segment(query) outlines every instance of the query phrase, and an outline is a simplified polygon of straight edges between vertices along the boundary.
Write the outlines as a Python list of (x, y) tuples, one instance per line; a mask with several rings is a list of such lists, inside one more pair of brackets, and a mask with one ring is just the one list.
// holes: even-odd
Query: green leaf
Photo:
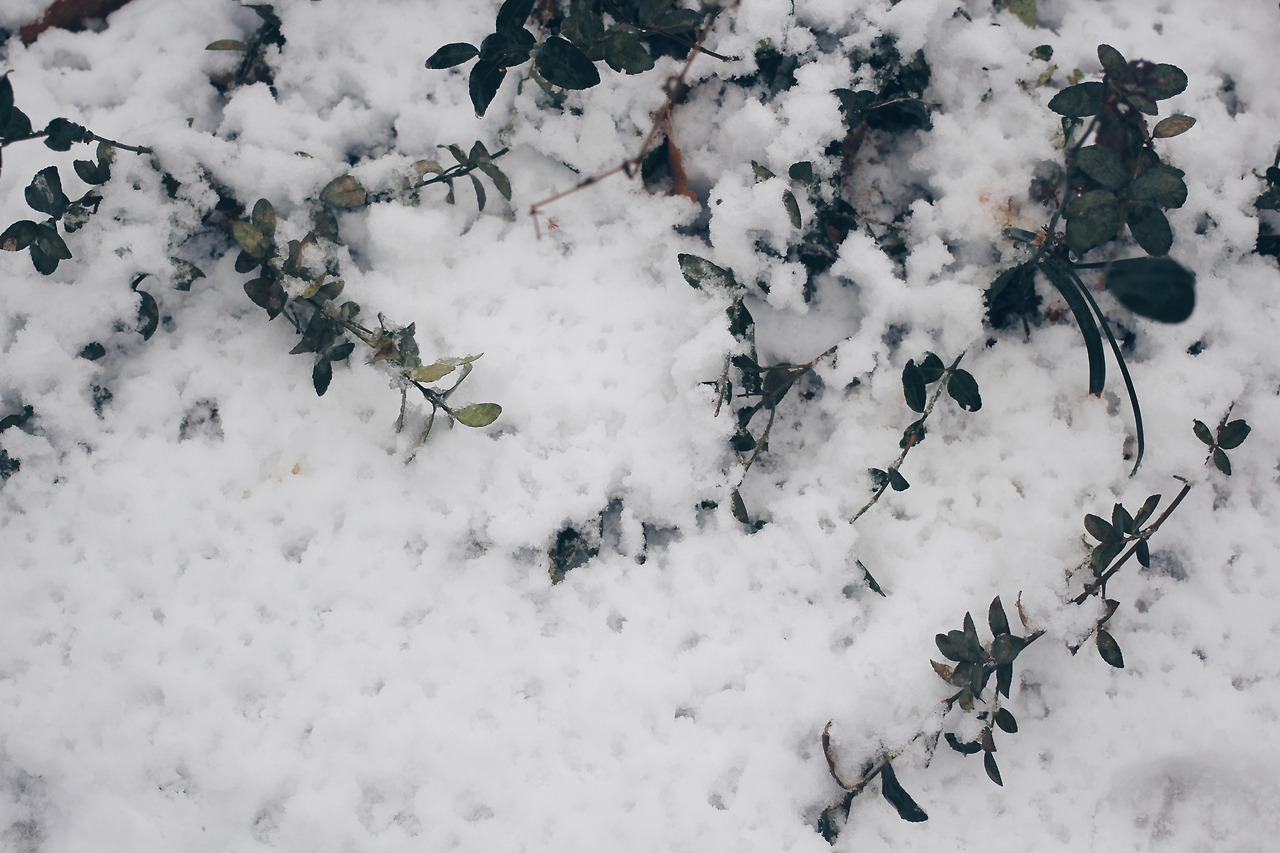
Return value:
[(1072, 200), (1067, 206), (1064, 214), (1067, 220), (1066, 235), (1067, 245), (1078, 255), (1083, 255), (1089, 250), (1115, 237), (1122, 223), (1116, 196), (1108, 190), (1091, 190)]
[(903, 820), (910, 822), (922, 822), (928, 819), (927, 815), (902, 787), (898, 780), (890, 762), (886, 760), (881, 769), (882, 787), (882, 794)]
[(1228, 458), (1224, 451), (1220, 448), (1214, 448), (1212, 452), (1212, 459), (1216, 468), (1226, 476), (1230, 476), (1232, 472), (1231, 466)]
[(997, 687), (997, 692), (1009, 699), (1013, 673), (1013, 668), (1012, 664), (1003, 664), (996, 667)]
[[(21, 220), (13, 223), (0, 235), (0, 249), (7, 251), (19, 251), (25, 249), (33, 243), (38, 234), (38, 227), (36, 222), (29, 220)], [(0, 81), (7, 78), (0, 77)]]
[(979, 742), (961, 742), (957, 736), (952, 732), (948, 732), (944, 735), (948, 744), (953, 750), (964, 755), (971, 755), (981, 751), (982, 747)]
[(49, 166), (37, 173), (25, 190), (25, 197), (28, 204), (32, 209), (47, 214), (55, 220), (62, 217), (70, 203), (62, 188), (58, 171), (55, 166)]
[[(614, 26), (604, 44), (604, 59), (613, 70), (631, 75), (650, 70), (654, 67), (654, 60), (632, 33)], [(589, 82), (588, 86), (595, 84)]]
[(1185, 73), (1178, 67), (1167, 63), (1159, 63), (1149, 74), (1143, 90), (1145, 95), (1157, 101), (1171, 98), (1184, 91), (1188, 84), (1188, 79)]
[(257, 228), (248, 222), (242, 221), (235, 221), (232, 227), (233, 236), (244, 252), (250, 256), (259, 260), (266, 258), (274, 249), (274, 244)]
[(926, 385), (931, 384), (941, 378), (945, 371), (945, 367), (939, 356), (929, 351), (922, 360), (919, 365), (922, 377)]
[(1089, 394), (1101, 394), (1105, 383), (1105, 359), (1100, 332), (1079, 278), (1067, 263), (1054, 254), (1045, 253), (1037, 265), (1063, 297), (1075, 318), (1085, 343), (1089, 367)]
[(47, 147), (56, 151), (69, 151), (72, 144), (91, 141), (92, 136), (87, 129), (64, 118), (55, 118), (49, 122), (44, 131), (46, 135), (44, 142)]
[(428, 383), (437, 381), (455, 370), (464, 360), (456, 358), (445, 358), (428, 365), (411, 368), (404, 371), (408, 377), (419, 382)]
[(1037, 16), (1036, 0), (995, 0), (995, 5), (997, 9), (1008, 11), (1016, 17), (1024, 24), (1029, 27), (1034, 28), (1038, 25)]
[(731, 494), (731, 513), (735, 519), (744, 524), (750, 524), (750, 518), (747, 509), (738, 489), (734, 488)]
[(1007, 616), (999, 596), (994, 598), (989, 607), (988, 618), (988, 624), (993, 635), (994, 636), (1011, 633), (1010, 625), (1008, 621)]
[(814, 176), (813, 165), (811, 161), (800, 161), (791, 165), (788, 170), (788, 174), (791, 180), (804, 185), (811, 185), (814, 180)]
[(991, 657), (999, 665), (1011, 664), (1026, 645), (1026, 641), (1022, 638), (1016, 637), (1008, 633), (1001, 633), (994, 637), (991, 649)]
[(1134, 518), (1135, 529), (1140, 528), (1151, 516), (1158, 506), (1162, 496), (1157, 494), (1148, 497)]
[(1193, 423), (1193, 430), (1196, 436), (1207, 446), (1212, 447), (1216, 445), (1216, 442), (1210, 428), (1200, 420), (1196, 419)]
[(947, 387), (948, 394), (966, 411), (975, 412), (981, 409), (982, 405), (978, 386), (975, 379), (969, 372), (962, 369), (956, 369), (948, 380)]
[(1171, 248), (1173, 238), (1171, 227), (1165, 214), (1153, 204), (1139, 204), (1129, 210), (1126, 221), (1134, 239), (1142, 249), (1152, 256), (1165, 256)]
[(496, 18), (496, 31), (500, 33), (506, 33), (522, 29), (533, 9), (534, 0), (506, 0), (499, 9)]
[(1195, 274), (1166, 257), (1153, 258), (1139, 258), (1116, 261), (1109, 266), (1106, 276), (1106, 286), (1127, 308), (1140, 315), (1163, 322), (1176, 323), (1186, 320), (1191, 314), (1195, 305)]
[(661, 18), (674, 5), (674, 0), (641, 0), (638, 12), (638, 21), (645, 26), (654, 26)]
[(312, 375), (313, 386), (318, 396), (323, 396), (327, 390), (331, 382), (333, 373), (332, 366), (332, 362), (326, 357), (321, 356), (314, 364)]
[(82, 160), (73, 160), (73, 168), (78, 177), (87, 184), (100, 185), (107, 183), (110, 178), (110, 162), (104, 159), (100, 159), (96, 161)]
[(856, 128), (863, 123), (868, 115), (879, 100), (878, 92), (868, 90), (861, 90), (855, 91), (845, 88), (839, 88), (831, 91), (838, 97), (842, 114), (847, 127), (851, 130)]
[(496, 94), (506, 74), (506, 69), (493, 60), (480, 59), (472, 68), (469, 78), (469, 95), (477, 116), (483, 116)]
[(854, 561), (863, 572), (865, 581), (870, 589), (876, 594), (887, 599), (887, 595), (866, 567), (860, 560)]
[(1170, 138), (1186, 132), (1195, 125), (1196, 119), (1186, 115), (1176, 114), (1167, 117), (1156, 124), (1151, 133), (1153, 138)]
[(477, 164), (477, 168), (489, 178), (497, 190), (504, 199), (510, 201), (512, 192), (511, 184), (507, 176), (495, 165), (491, 162), (487, 161), (482, 161)]
[(992, 781), (999, 786), (1003, 786), (1002, 780), (993, 752), (986, 752), (984, 755), (984, 767), (987, 774)]
[(1005, 708), (1001, 708), (996, 712), (995, 719), (996, 725), (1002, 730), (1010, 734), (1018, 732), (1018, 727), (1015, 716)]
[(443, 46), (430, 56), (425, 63), (426, 68), (436, 70), (449, 68), (463, 63), (479, 55), (479, 49), (470, 43), (451, 43)]
[(0, 76), (0, 119), (2, 119), (5, 112), (9, 110), (14, 106), (15, 100), (11, 82), (8, 78), (9, 71)]
[(495, 421), (501, 415), (502, 407), (495, 403), (479, 403), (468, 405), (456, 410), (451, 410), (450, 414), (460, 423), (466, 426), (476, 428), (487, 426)]
[(1061, 115), (1069, 117), (1082, 117), (1093, 116), (1100, 111), (1106, 96), (1106, 85), (1101, 82), (1092, 81), (1069, 86), (1058, 93), (1048, 102), (1049, 109)]
[(248, 45), (241, 41), (233, 39), (220, 39), (206, 45), (205, 50), (210, 51), (248, 51)]
[(1123, 549), (1125, 541), (1118, 537), (1106, 540), (1093, 549), (1090, 558), (1091, 567), (1096, 576), (1106, 570)]
[(287, 295), (283, 288), (278, 281), (264, 277), (259, 277), (244, 283), (244, 290), (252, 302), (267, 311), (269, 318), (273, 319), (281, 313), (287, 301)]
[(1123, 68), (1127, 65), (1127, 61), (1119, 51), (1110, 45), (1100, 44), (1097, 49), (1097, 53), (1100, 63), (1105, 70), (1119, 70)]
[(144, 340), (149, 340), (158, 328), (160, 319), (158, 303), (151, 294), (145, 291), (136, 290), (141, 299), (138, 311), (139, 326), (137, 330)]
[(920, 444), (925, 438), (927, 434), (923, 417), (909, 425), (904, 432), (899, 444), (900, 448), (904, 450), (911, 446)]
[(1147, 540), (1140, 540), (1135, 547), (1135, 555), (1140, 565), (1146, 568), (1150, 568), (1150, 550)]
[(1182, 171), (1170, 166), (1159, 164), (1148, 169), (1136, 177), (1128, 189), (1127, 194), (1131, 199), (1150, 201), (1163, 207), (1180, 208), (1187, 198), (1187, 187), (1182, 179), (1183, 175)]
[(1106, 630), (1099, 628), (1096, 637), (1098, 650), (1104, 661), (1111, 666), (1120, 669), (1124, 668), (1123, 656), (1117, 642)]
[(1116, 503), (1113, 507), (1111, 523), (1112, 527), (1118, 534), (1125, 535), (1132, 534), (1135, 530), (1135, 522), (1126, 509), (1120, 504)]
[(731, 291), (736, 291), (738, 286), (731, 271), (721, 267), (703, 258), (690, 254), (680, 253), (677, 258), (685, 280), (696, 289), (705, 289), (716, 287)]
[(899, 492), (904, 491), (909, 488), (909, 484), (897, 469), (890, 469), (887, 473), (888, 483), (893, 490)]
[(1104, 188), (1111, 190), (1118, 190), (1129, 182), (1130, 175), (1126, 170), (1118, 154), (1111, 150), (1094, 145), (1081, 148), (1077, 153), (1075, 161), (1078, 168)]
[(551, 36), (544, 41), (534, 60), (535, 67), (549, 83), (565, 89), (577, 90), (586, 89), (596, 85), (600, 82), (599, 72), (591, 61), (582, 51), (567, 40), (558, 36)]
[(918, 413), (923, 413), (927, 398), (926, 387), (921, 370), (916, 364), (914, 360), (908, 360), (903, 370), (902, 377), (903, 390), (907, 405), (914, 411)]
[(267, 199), (261, 197), (255, 204), (251, 216), (251, 224), (263, 235), (269, 239), (274, 237), (277, 224), (277, 218), (273, 207)]
[(344, 175), (332, 180), (321, 190), (320, 200), (326, 204), (343, 209), (352, 209), (364, 206), (367, 201), (367, 193), (357, 179), (350, 175)]
[(787, 213), (789, 221), (794, 228), (798, 229), (802, 228), (802, 222), (801, 213), (796, 199), (794, 195), (789, 189), (783, 192), (783, 203)]
[(468, 175), (472, 183), (474, 191), (476, 195), (478, 210), (483, 212), (486, 202), (486, 195), (483, 186), (474, 173)]
[(659, 19), (654, 28), (663, 32), (674, 35), (691, 33), (702, 23), (702, 15), (697, 11), (690, 9), (673, 9), (665, 14)]
[(70, 259), (72, 256), (62, 237), (58, 233), (56, 227), (50, 223), (39, 223), (37, 227), (37, 234), (35, 240), (30, 247), (33, 252), (37, 250), (53, 261), (56, 268), (56, 261)]
[(1237, 419), (1226, 424), (1217, 431), (1217, 445), (1224, 450), (1229, 450), (1240, 446), (1250, 433), (1251, 429), (1245, 421)]

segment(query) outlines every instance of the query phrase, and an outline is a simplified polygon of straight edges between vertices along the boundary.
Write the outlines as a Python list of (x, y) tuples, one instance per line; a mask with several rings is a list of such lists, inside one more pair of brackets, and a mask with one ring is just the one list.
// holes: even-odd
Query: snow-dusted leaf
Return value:
[(355, 176), (345, 175), (331, 180), (321, 191), (320, 200), (326, 204), (343, 209), (351, 209), (361, 207), (367, 202), (367, 193)]
[(1250, 433), (1251, 429), (1245, 421), (1238, 419), (1226, 424), (1217, 431), (1217, 445), (1224, 450), (1229, 450), (1240, 446)]
[(478, 428), (491, 424), (499, 417), (502, 411), (501, 406), (495, 403), (475, 403), (450, 412), (456, 420), (465, 426)]

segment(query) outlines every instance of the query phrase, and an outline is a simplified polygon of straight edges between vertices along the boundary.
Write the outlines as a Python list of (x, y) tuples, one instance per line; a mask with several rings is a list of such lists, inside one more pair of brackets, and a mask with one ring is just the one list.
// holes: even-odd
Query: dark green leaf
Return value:
[(1106, 541), (1095, 547), (1091, 553), (1090, 562), (1095, 575), (1099, 575), (1106, 570), (1123, 549), (1125, 543), (1123, 539), (1116, 538)]
[(888, 482), (893, 490), (899, 492), (904, 491), (909, 488), (909, 484), (897, 469), (891, 469), (887, 472)]
[(984, 756), (984, 767), (988, 776), (993, 782), (999, 786), (1004, 786), (1001, 777), (993, 752), (986, 752)]
[(1008, 733), (1016, 733), (1018, 730), (1016, 719), (1013, 714), (1004, 708), (1000, 708), (996, 713), (995, 718), (995, 723), (1000, 729)]
[(680, 253), (677, 258), (684, 278), (693, 288), (700, 289), (717, 287), (732, 291), (737, 290), (738, 286), (731, 271), (723, 268), (703, 258), (690, 254)]
[(1128, 210), (1127, 223), (1134, 239), (1142, 249), (1152, 256), (1162, 256), (1167, 254), (1171, 247), (1173, 238), (1171, 227), (1165, 214), (1153, 204), (1140, 204)]
[(1193, 423), (1193, 430), (1195, 435), (1207, 446), (1212, 447), (1216, 445), (1216, 442), (1210, 428), (1200, 420), (1196, 419)]
[(33, 251), (37, 249), (50, 258), (57, 260), (69, 260), (72, 256), (66, 244), (54, 225), (50, 223), (39, 223), (37, 227), (37, 236), (31, 247)]
[(900, 448), (904, 449), (921, 443), (925, 438), (927, 434), (924, 424), (924, 419), (921, 418), (911, 424), (904, 432), (899, 444)]
[(981, 751), (982, 747), (979, 742), (961, 742), (954, 733), (948, 732), (944, 735), (948, 744), (953, 750), (964, 755), (971, 755)]
[(319, 207), (312, 211), (312, 229), (317, 237), (337, 242), (339, 238), (339, 233), (337, 220), (333, 211), (326, 207)]
[(86, 160), (74, 160), (73, 165), (74, 170), (84, 183), (95, 185), (101, 185), (107, 183), (110, 178), (110, 163), (105, 160), (92, 161)]
[(811, 161), (800, 161), (791, 165), (788, 170), (788, 174), (791, 180), (806, 185), (812, 184), (814, 177), (813, 165)]
[[(1140, 528), (1151, 516), (1161, 500), (1161, 496), (1157, 494), (1148, 497), (1134, 518), (1135, 529)], [(1206, 433), (1208, 431), (1206, 426)]]
[(345, 175), (332, 180), (323, 188), (320, 194), (320, 200), (326, 204), (343, 209), (351, 209), (361, 207), (367, 203), (367, 193), (357, 179), (350, 175)]
[(210, 51), (248, 51), (248, 46), (245, 42), (233, 39), (220, 39), (206, 45), (205, 50)]
[(71, 148), (72, 144), (91, 141), (92, 136), (87, 129), (64, 118), (55, 118), (49, 122), (44, 131), (47, 135), (44, 140), (46, 146), (55, 151), (67, 151)]
[(1114, 638), (1106, 631), (1099, 627), (1096, 637), (1098, 649), (1103, 660), (1111, 666), (1119, 669), (1124, 667), (1123, 657), (1120, 648)]
[(1146, 568), (1150, 568), (1150, 550), (1147, 540), (1140, 540), (1135, 547), (1135, 555), (1140, 565)]
[(600, 82), (599, 72), (591, 61), (582, 51), (567, 40), (558, 36), (551, 36), (544, 41), (535, 59), (536, 68), (549, 83), (562, 88), (576, 90), (586, 89), (596, 85)]
[(640, 0), (638, 19), (643, 26), (651, 26), (657, 23), (661, 18), (674, 4), (674, 0)]
[(278, 281), (264, 277), (259, 277), (244, 283), (244, 289), (250, 300), (267, 311), (269, 317), (273, 318), (281, 313), (287, 301), (287, 295), (283, 288)]
[(1104, 609), (1104, 615), (1099, 619), (1097, 624), (1099, 627), (1109, 621), (1119, 607), (1119, 601), (1112, 599), (1103, 599)]
[(254, 269), (261, 264), (261, 259), (256, 258), (242, 250), (237, 256), (234, 263), (234, 268), (237, 273), (246, 273)]
[(1106, 70), (1118, 70), (1124, 68), (1127, 64), (1127, 62), (1122, 54), (1112, 46), (1104, 44), (1100, 44), (1097, 49), (1097, 54), (1102, 67)]
[(945, 367), (942, 361), (935, 353), (928, 352), (919, 364), (921, 375), (926, 385), (931, 384), (941, 378), (945, 371)]
[(534, 0), (506, 0), (499, 9), (496, 18), (496, 32), (504, 33), (522, 29), (533, 9)]
[(1101, 108), (1106, 96), (1106, 85), (1100, 82), (1093, 81), (1070, 86), (1057, 93), (1050, 101), (1048, 105), (1051, 110), (1061, 115), (1069, 117), (1083, 117), (1095, 115)]
[(1163, 322), (1176, 323), (1187, 319), (1193, 311), (1195, 303), (1195, 277), (1193, 273), (1167, 257), (1155, 258), (1139, 258), (1116, 261), (1109, 266), (1106, 278), (1106, 286), (1126, 307), (1140, 315)]
[(788, 215), (789, 221), (794, 228), (799, 229), (802, 227), (802, 222), (801, 213), (796, 199), (794, 195), (789, 189), (783, 192), (783, 203)]
[[(648, 71), (654, 67), (654, 60), (634, 35), (614, 27), (604, 44), (604, 59), (609, 66), (616, 71), (632, 75)], [(594, 85), (590, 82), (587, 86)]]
[(158, 304), (152, 295), (145, 291), (136, 290), (141, 299), (138, 311), (139, 326), (137, 330), (145, 340), (149, 340), (158, 328), (160, 318)]
[(506, 74), (506, 69), (493, 60), (480, 59), (473, 67), (469, 76), (469, 95), (477, 116), (483, 116), (496, 94)]
[(98, 360), (106, 355), (106, 349), (100, 342), (91, 342), (84, 347), (78, 355), (81, 358), (91, 361)]
[[(593, 60), (601, 58), (603, 52), (602, 43), (605, 38), (605, 26), (601, 14), (593, 8), (594, 4), (593, 0), (571, 0), (567, 15), (561, 25), (560, 33), (589, 54)], [(636, 32), (635, 28), (628, 24), (620, 23), (613, 28)]]
[(487, 161), (482, 161), (477, 164), (477, 168), (489, 178), (502, 197), (509, 201), (511, 198), (512, 190), (510, 182), (506, 175), (495, 165), (491, 162)]
[(508, 33), (498, 31), (486, 37), (480, 44), (479, 62), (492, 64), (501, 69), (508, 69), (519, 65), (528, 60), (536, 43), (535, 37), (525, 29), (519, 29)]
[(1212, 459), (1216, 468), (1225, 475), (1230, 476), (1232, 472), (1231, 466), (1228, 458), (1225, 452), (1220, 448), (1215, 448), (1212, 452)]
[(744, 501), (741, 496), (739, 491), (735, 487), (731, 494), (731, 513), (735, 519), (744, 524), (750, 524), (750, 518)]
[(879, 99), (878, 95), (875, 91), (867, 90), (854, 91), (846, 88), (839, 88), (831, 91), (840, 99), (840, 107), (847, 127), (852, 130), (862, 124)]
[(267, 199), (261, 197), (255, 204), (251, 216), (251, 224), (263, 235), (269, 239), (274, 237), (277, 223), (277, 218), (273, 207)]
[(994, 636), (1011, 633), (1010, 625), (999, 595), (992, 600), (989, 607), (988, 618), (988, 624), (993, 635)]
[(21, 428), (25, 423), (31, 419), (34, 414), (34, 408), (30, 405), (24, 405), (20, 411), (0, 418), (0, 433), (11, 428)]
[[(29, 220), (20, 220), (9, 226), (0, 236), (0, 249), (7, 251), (19, 251), (25, 249), (34, 242), (38, 233), (38, 227), (36, 222)], [(0, 81), (7, 78), (0, 77)]]
[(1067, 245), (1079, 255), (1115, 237), (1122, 223), (1116, 196), (1108, 190), (1091, 190), (1072, 200), (1067, 206), (1064, 213), (1067, 220), (1066, 235)]
[(1117, 503), (1113, 506), (1111, 524), (1113, 528), (1117, 533), (1126, 535), (1135, 531), (1133, 518), (1121, 504)]
[(859, 559), (856, 563), (863, 573), (868, 586), (873, 592), (882, 597), (887, 597), (887, 595), (866, 567)]
[(661, 17), (655, 26), (657, 30), (674, 35), (690, 33), (702, 23), (702, 15), (697, 11), (690, 9), (672, 9)]
[(45, 213), (54, 219), (60, 219), (70, 203), (62, 188), (57, 167), (49, 166), (37, 173), (25, 190), (25, 197), (28, 204), (32, 209)]
[(1084, 521), (1084, 525), (1087, 532), (1096, 539), (1102, 542), (1107, 542), (1119, 538), (1119, 535), (1113, 526), (1105, 520), (1098, 516), (1093, 514), (1086, 514)]
[(1234, 449), (1242, 444), (1252, 430), (1244, 420), (1235, 420), (1226, 424), (1217, 431), (1217, 445), (1224, 450)]
[(1034, 59), (1046, 62), (1051, 61), (1054, 53), (1052, 45), (1044, 44), (1038, 46), (1031, 51), (1029, 55)]
[(1153, 138), (1170, 138), (1181, 134), (1192, 128), (1196, 122), (1195, 118), (1180, 114), (1176, 114), (1167, 117), (1156, 124), (1151, 133)]
[(1013, 673), (1013, 668), (1012, 664), (1004, 664), (996, 667), (997, 687), (997, 692), (1009, 699)]
[(928, 819), (927, 815), (902, 787), (898, 781), (890, 763), (886, 760), (881, 770), (883, 796), (894, 808), (902, 819), (909, 822), (922, 822)]
[(1089, 367), (1089, 394), (1101, 394), (1105, 383), (1105, 359), (1102, 344), (1102, 338), (1090, 307), (1083, 293), (1083, 285), (1076, 274), (1065, 261), (1053, 254), (1045, 254), (1038, 263), (1039, 267), (1063, 297), (1076, 320), (1085, 343)]
[(1026, 641), (1022, 638), (1016, 637), (1008, 633), (1001, 633), (994, 637), (991, 649), (991, 657), (997, 664), (1004, 665), (1011, 664), (1026, 645)]
[(172, 278), (174, 289), (181, 291), (189, 291), (195, 279), (206, 277), (202, 270), (186, 260), (175, 257), (169, 257), (174, 270)]
[(429, 69), (446, 69), (463, 63), (479, 55), (479, 49), (468, 43), (450, 43), (440, 48), (426, 60), (425, 67)]
[(965, 410), (971, 412), (978, 411), (982, 406), (979, 390), (976, 381), (970, 373), (962, 369), (956, 369), (948, 380), (947, 387), (948, 394)]
[(939, 650), (947, 659), (959, 662), (970, 660), (967, 655), (963, 632), (957, 631), (951, 631), (946, 634), (939, 633), (935, 637), (935, 642)]
[(7, 110), (0, 111), (0, 139), (9, 140), (27, 137), (31, 135), (33, 128), (27, 115), (22, 110), (12, 107)]
[(486, 195), (483, 186), (477, 177), (473, 173), (468, 175), (473, 185), (473, 188), (476, 195), (478, 210), (483, 212), (486, 201)]
[(347, 359), (353, 351), (355, 346), (354, 342), (349, 341), (345, 341), (339, 344), (328, 351), (327, 356), (330, 361), (343, 361)]
[(3, 119), (4, 113), (12, 108), (15, 102), (12, 85), (8, 77), (9, 71), (0, 76), (0, 119)]
[(1118, 154), (1111, 150), (1094, 145), (1081, 148), (1076, 155), (1076, 164), (1078, 168), (1104, 188), (1110, 190), (1118, 190), (1129, 182), (1130, 175), (1126, 170)]
[(1159, 63), (1149, 75), (1149, 81), (1144, 88), (1144, 93), (1149, 97), (1157, 101), (1171, 98), (1184, 91), (1188, 84), (1188, 79), (1185, 73), (1178, 67), (1167, 63)]
[(918, 413), (923, 413), (927, 398), (926, 387), (921, 370), (913, 360), (909, 360), (904, 367), (902, 375), (903, 390), (907, 405), (914, 411)]
[(1127, 193), (1131, 199), (1150, 201), (1163, 207), (1178, 208), (1185, 202), (1187, 195), (1187, 188), (1183, 180), (1183, 173), (1176, 168), (1161, 164), (1152, 167), (1138, 175), (1129, 187)]
[(333, 373), (331, 361), (325, 357), (321, 357), (314, 363), (312, 376), (313, 386), (318, 396), (323, 396), (327, 390), (331, 382)]

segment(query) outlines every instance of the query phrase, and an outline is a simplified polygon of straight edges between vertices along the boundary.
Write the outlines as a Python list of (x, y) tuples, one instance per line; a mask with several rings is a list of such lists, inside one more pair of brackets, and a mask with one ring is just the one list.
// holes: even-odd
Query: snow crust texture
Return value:
[[(436, 47), (489, 34), (497, 2), (279, 0), (285, 48), (268, 56), (276, 80), (219, 93), (210, 82), (236, 59), (205, 44), (251, 33), (259, 18), (233, 1), (131, 0), (97, 29), (0, 43), (0, 66), (36, 127), (63, 115), (106, 137), (154, 148), (154, 158), (119, 152), (97, 216), (68, 239), (74, 258), (41, 277), (22, 253), (0, 255), (0, 418), (31, 405), (31, 423), (0, 432), (0, 447), (22, 464), (0, 487), (0, 851), (825, 851), (818, 815), (841, 796), (819, 742), (829, 720), (835, 757), (848, 779), (885, 751), (930, 821), (904, 824), (872, 786), (855, 800), (837, 851), (1268, 851), (1280, 829), (1280, 664), (1273, 650), (1280, 623), (1279, 270), (1252, 250), (1258, 231), (1254, 202), (1280, 142), (1280, 95), (1270, 63), (1280, 11), (1265, 1), (1041, 0), (1036, 30), (981, 0), (748, 0), (721, 16), (706, 46), (735, 60), (696, 59), (670, 130), (699, 203), (619, 175), (547, 206), (538, 237), (527, 208), (635, 154), (678, 61), (572, 93), (561, 110), (514, 70), (482, 119), (468, 100), (466, 71), (423, 68)], [(1061, 161), (1059, 119), (1044, 106), (1074, 67), (1096, 76), (1098, 43), (1186, 71), (1189, 89), (1161, 107), (1199, 121), (1159, 151), (1186, 174), (1188, 203), (1171, 213), (1177, 260), (1197, 273), (1198, 307), (1188, 322), (1166, 326), (1132, 316), (1100, 290), (1102, 306), (1133, 338), (1126, 353), (1142, 403), (1149, 449), (1136, 478), (1123, 454), (1133, 428), (1118, 380), (1091, 398), (1079, 331), (1046, 289), (1046, 319), (1030, 335), (985, 324), (983, 291), (1016, 253), (1000, 229), (1047, 223), (1027, 189), (1040, 164)], [(418, 206), (389, 201), (340, 215), (346, 296), (415, 330), (425, 360), (484, 352), (458, 395), (501, 403), (503, 416), (487, 429), (437, 429), (410, 462), (387, 372), (354, 355), (319, 399), (292, 329), (246, 300), (230, 237), (202, 225), (222, 194), (273, 201), (284, 231), (305, 232), (309, 199), (338, 174), (389, 187), (413, 162), (477, 140), (498, 151), (514, 193), (479, 210), (466, 180), (452, 206), (431, 186)], [(865, 221), (896, 226), (902, 248), (888, 255), (874, 228), (852, 231), (806, 301), (806, 269), (786, 256), (785, 180), (757, 181), (752, 161), (783, 177), (797, 160), (838, 169), (823, 149), (846, 135), (834, 89), (868, 85), (845, 57), (885, 36), (928, 57), (931, 130), (865, 138), (841, 193)], [(935, 635), (1017, 597), (1046, 636), (1022, 655), (1009, 706), (1021, 729), (999, 739), (1003, 788), (989, 784), (976, 758), (926, 748), (948, 691), (929, 666)], [(749, 284), (761, 363), (803, 363), (840, 344), (779, 410), (769, 445), (740, 488), (758, 532), (734, 519), (729, 496), (743, 472), (713, 386), (735, 344), (724, 322), (728, 298), (689, 287), (678, 254), (705, 256)], [(1065, 649), (1099, 614), (1069, 605), (1069, 573), (1087, 554), (1080, 519), (1178, 490), (1177, 475), (1195, 487), (1152, 544), (1151, 568), (1127, 567), (1111, 586), (1125, 669)], [(902, 469), (911, 485), (849, 524), (914, 416), (903, 402), (901, 367), (929, 351), (963, 362), (982, 386), (979, 413), (941, 404)], [(4, 148), (0, 226), (32, 216), (22, 190), (39, 168), (89, 156), (28, 142)], [(1191, 420), (1213, 423), (1232, 405), (1254, 428), (1228, 479), (1207, 468)], [(742, 85), (763, 42), (797, 59), (794, 86), (772, 94)], [(553, 585), (550, 552), (566, 527), (585, 532), (600, 552)], [(146, 342), (136, 332), (138, 273), (160, 304), (160, 329)], [(171, 288), (173, 256), (205, 270), (188, 293)], [(0, 10), (0, 25), (16, 29), (42, 6), (25, 0)], [(1031, 49), (1048, 43), (1058, 70), (1045, 87)], [(887, 593), (869, 590), (859, 560)]]

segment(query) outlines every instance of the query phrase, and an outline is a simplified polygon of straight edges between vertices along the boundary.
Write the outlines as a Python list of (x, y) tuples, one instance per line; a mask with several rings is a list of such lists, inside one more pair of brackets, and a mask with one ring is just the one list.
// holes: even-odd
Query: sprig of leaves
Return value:
[(219, 39), (207, 45), (205, 49), (209, 51), (226, 51), (241, 52), (243, 56), (231, 78), (214, 82), (224, 90), (260, 82), (266, 83), (274, 98), (276, 94), (274, 86), (274, 72), (266, 60), (267, 50), (274, 46), (279, 50), (285, 46), (286, 40), (281, 29), (282, 23), (271, 4), (240, 4), (252, 10), (259, 16), (260, 23), (247, 42), (239, 39)]
[(1198, 419), (1193, 422), (1193, 430), (1197, 438), (1210, 448), (1205, 462), (1206, 466), (1211, 461), (1220, 472), (1229, 477), (1233, 470), (1225, 451), (1239, 447), (1251, 432), (1251, 427), (1242, 419), (1227, 422), (1231, 412), (1230, 407), (1220, 421), (1215, 430), (1211, 432), (1208, 426)]
[(494, 32), (483, 39), (479, 46), (459, 42), (443, 45), (425, 61), (427, 69), (447, 69), (476, 59), (469, 76), (469, 95), (477, 115), (484, 115), (510, 69), (531, 61), (531, 76), (547, 89), (579, 90), (594, 87), (601, 79), (595, 63), (603, 61), (615, 71), (634, 75), (651, 69), (655, 62), (644, 41), (658, 36), (694, 49), (697, 29), (704, 23), (704, 12), (675, 7), (675, 0), (645, 0), (630, 8), (621, 3), (568, 0), (568, 14), (540, 41), (525, 26), (534, 9), (535, 0), (505, 0), (496, 15)]

